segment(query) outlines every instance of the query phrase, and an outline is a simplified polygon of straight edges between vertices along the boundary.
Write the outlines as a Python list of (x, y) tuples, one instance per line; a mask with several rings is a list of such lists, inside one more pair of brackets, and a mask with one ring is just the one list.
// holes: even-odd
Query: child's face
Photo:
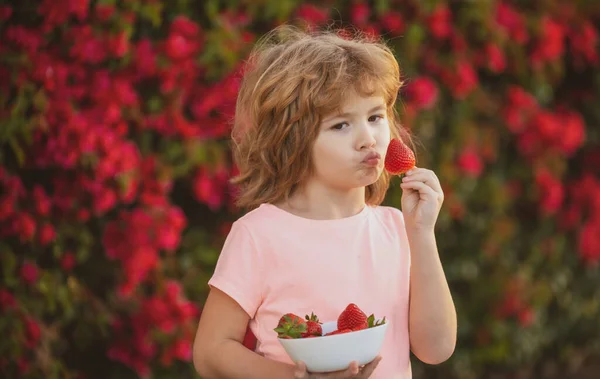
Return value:
[(312, 179), (318, 181), (327, 187), (342, 191), (369, 185), (377, 181), (383, 171), (385, 154), (390, 140), (390, 131), (384, 98), (379, 96), (363, 98), (357, 93), (353, 92), (346, 98), (342, 108), (342, 115), (334, 114), (324, 116), (320, 131), (314, 145), (313, 156), (315, 174)]

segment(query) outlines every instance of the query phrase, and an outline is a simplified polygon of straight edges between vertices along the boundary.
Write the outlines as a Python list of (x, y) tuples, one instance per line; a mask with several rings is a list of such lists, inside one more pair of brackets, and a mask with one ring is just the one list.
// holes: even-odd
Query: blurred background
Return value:
[[(447, 197), (437, 227), (439, 249), (459, 314), (459, 338), (455, 355), (439, 367), (426, 366), (413, 359), (414, 377), (438, 379), (600, 378), (600, 116), (599, 1), (401, 0), (350, 1), (244, 0), (25, 0), (0, 2), (0, 251), (2, 283), (0, 289), (0, 370), (2, 378), (157, 378), (195, 378), (190, 346), (208, 288), (207, 284), (231, 222), (242, 214), (234, 207), (229, 179), (235, 171), (230, 156), (229, 133), (243, 60), (259, 37), (282, 22), (307, 28), (352, 27), (375, 38), (383, 38), (395, 51), (406, 80), (398, 107), (403, 123), (417, 137), (419, 165), (437, 172)], [(399, 182), (394, 181), (385, 204), (400, 207)], [(254, 341), (249, 333), (245, 343), (251, 349)]]

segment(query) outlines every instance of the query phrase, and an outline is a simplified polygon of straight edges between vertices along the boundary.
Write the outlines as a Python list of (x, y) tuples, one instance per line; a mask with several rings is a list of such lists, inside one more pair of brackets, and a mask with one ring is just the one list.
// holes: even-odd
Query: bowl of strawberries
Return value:
[(388, 325), (385, 319), (377, 320), (373, 314), (368, 317), (356, 304), (351, 303), (340, 313), (336, 321), (321, 322), (315, 314), (307, 315), (303, 318), (293, 313), (287, 313), (281, 317), (277, 326), (274, 330), (278, 335), (278, 339), (287, 353), (294, 362), (303, 361), (309, 372), (320, 373), (346, 370), (353, 361), (357, 361), (359, 366), (367, 364), (374, 360), (380, 352)]

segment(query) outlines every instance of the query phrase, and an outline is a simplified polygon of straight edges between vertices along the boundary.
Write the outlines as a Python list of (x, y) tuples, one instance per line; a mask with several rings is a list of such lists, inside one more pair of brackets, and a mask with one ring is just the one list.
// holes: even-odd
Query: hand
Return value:
[(369, 378), (372, 374), (381, 360), (381, 356), (377, 356), (373, 361), (362, 367), (359, 367), (356, 361), (352, 362), (346, 370), (327, 373), (309, 373), (304, 362), (298, 362), (297, 364), (294, 378), (299, 379), (342, 379), (346, 378), (365, 379)]
[(401, 201), (402, 205), (402, 210), (407, 228), (433, 231), (440, 210), (444, 199), (444, 195), (439, 180), (433, 171), (415, 167), (407, 172), (402, 179), (401, 187), (403, 190)]

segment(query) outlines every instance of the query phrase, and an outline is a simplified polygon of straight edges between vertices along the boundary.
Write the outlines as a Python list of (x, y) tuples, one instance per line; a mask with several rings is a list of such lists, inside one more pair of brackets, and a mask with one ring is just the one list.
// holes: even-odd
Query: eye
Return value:
[(344, 126), (348, 126), (349, 124), (345, 122), (341, 123), (340, 123), (333, 126), (330, 128), (336, 130), (340, 130), (344, 129)]
[(374, 115), (369, 117), (369, 122), (376, 122), (381, 120), (385, 117), (382, 115)]

